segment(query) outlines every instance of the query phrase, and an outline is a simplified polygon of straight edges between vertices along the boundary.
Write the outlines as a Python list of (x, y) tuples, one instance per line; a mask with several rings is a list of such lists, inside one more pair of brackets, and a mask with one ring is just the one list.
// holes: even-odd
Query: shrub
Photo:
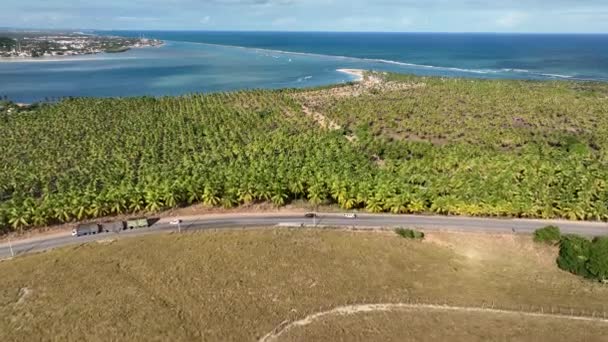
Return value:
[(561, 238), (561, 233), (559, 228), (555, 226), (547, 226), (543, 228), (537, 229), (534, 233), (534, 241), (536, 242), (550, 244), (554, 245), (560, 242)]
[(604, 237), (594, 239), (590, 247), (589, 254), (589, 259), (587, 263), (587, 271), (595, 278), (601, 281), (606, 282), (608, 279), (608, 238)]
[(400, 228), (397, 228), (395, 231), (398, 235), (404, 238), (420, 240), (424, 238), (424, 233), (416, 230)]
[(559, 256), (557, 260), (557, 263), (560, 268), (574, 274), (589, 278), (591, 275), (588, 271), (586, 266), (590, 256), (591, 241), (576, 235), (566, 235), (561, 239)]

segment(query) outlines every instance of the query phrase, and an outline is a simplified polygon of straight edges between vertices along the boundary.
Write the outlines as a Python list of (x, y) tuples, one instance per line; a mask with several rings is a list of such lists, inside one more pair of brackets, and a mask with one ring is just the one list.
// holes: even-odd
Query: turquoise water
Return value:
[[(147, 31), (146, 36), (169, 40), (206, 43), (338, 56), (345, 56), (389, 64), (417, 66), (422, 69), (437, 68), (450, 68), (459, 71), (485, 75), (497, 73), (504, 77), (574, 78), (608, 80), (608, 35), (592, 34), (483, 34), (457, 33), (384, 33), (258, 32), (185, 32)], [(142, 34), (134, 31), (118, 31), (114, 33), (128, 36)]]
[[(273, 33), (145, 32), (146, 36), (164, 39), (168, 44), (160, 48), (134, 49), (126, 53), (37, 60), (33, 61), (17, 60), (0, 62), (0, 95), (21, 102), (34, 102), (73, 96), (103, 97), (148, 95), (155, 96), (234, 90), (238, 89), (306, 87), (346, 82), (354, 78), (335, 70), (342, 68), (358, 68), (428, 75), (486, 78), (542, 79), (585, 79), (601, 81), (608, 81), (608, 35), (524, 35), (348, 33)], [(116, 34), (139, 36), (140, 32), (112, 32)]]

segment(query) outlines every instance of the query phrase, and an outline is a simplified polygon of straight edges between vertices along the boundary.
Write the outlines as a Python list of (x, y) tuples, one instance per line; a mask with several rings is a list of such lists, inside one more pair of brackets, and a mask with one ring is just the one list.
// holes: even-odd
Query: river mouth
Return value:
[(490, 67), (484, 65), (489, 61), (477, 60), (460, 64), (442, 62), (435, 57), (436, 51), (419, 51), (421, 55), (428, 55), (427, 62), (414, 56), (411, 63), (406, 56), (402, 61), (395, 53), (402, 53), (399, 47), (383, 47), (385, 54), (374, 57), (364, 57), (366, 51), (350, 47), (352, 55), (340, 55), (317, 53), (314, 44), (309, 47), (310, 52), (283, 50), (255, 47), (241, 47), (166, 39), (164, 46), (132, 49), (121, 53), (32, 59), (5, 59), (0, 62), (0, 95), (17, 102), (27, 103), (54, 100), (67, 97), (101, 97), (168, 96), (196, 93), (222, 92), (249, 89), (260, 89), (301, 88), (332, 85), (358, 80), (358, 76), (341, 73), (338, 69), (363, 69), (431, 76), (507, 79), (560, 80), (588, 79), (600, 81), (608, 78), (598, 72), (581, 70), (576, 72), (566, 68), (544, 69), (537, 65), (517, 68), (508, 63), (498, 61)]

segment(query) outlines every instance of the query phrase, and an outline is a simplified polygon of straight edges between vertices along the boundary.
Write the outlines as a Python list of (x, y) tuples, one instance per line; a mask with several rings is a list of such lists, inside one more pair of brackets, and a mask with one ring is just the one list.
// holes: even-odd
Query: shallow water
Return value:
[[(69, 57), (59, 59), (13, 60), (0, 62), (0, 95), (21, 102), (32, 102), (71, 96), (92, 96), (99, 97), (147, 95), (156, 96), (256, 88), (307, 87), (353, 81), (353, 76), (337, 72), (341, 68), (360, 68), (416, 74), (484, 78), (541, 79), (587, 79), (603, 81), (608, 80), (608, 35), (567, 36), (547, 35), (486, 35), (326, 33), (231, 33), (187, 32), (146, 32), (147, 36), (168, 40), (162, 48), (133, 49), (125, 53)], [(135, 32), (114, 32), (114, 34), (139, 35)]]

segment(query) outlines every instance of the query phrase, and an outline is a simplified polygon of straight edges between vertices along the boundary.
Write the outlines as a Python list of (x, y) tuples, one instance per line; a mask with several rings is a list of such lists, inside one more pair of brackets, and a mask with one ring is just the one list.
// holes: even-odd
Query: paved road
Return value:
[[(326, 227), (355, 227), (361, 229), (370, 229), (400, 227), (413, 227), (425, 230), (438, 230), (495, 233), (531, 233), (538, 228), (551, 224), (559, 226), (563, 233), (573, 233), (590, 237), (604, 235), (608, 235), (608, 224), (604, 223), (507, 219), (496, 219), (457, 217), (432, 216), (394, 215), (376, 215), (360, 214), (356, 219), (346, 218), (341, 214), (320, 214), (316, 221), (317, 226)], [(233, 215), (217, 216), (206, 218), (182, 218), (182, 231), (192, 231), (210, 229), (219, 229), (251, 227), (296, 226), (313, 226), (313, 219), (304, 217), (303, 214), (262, 214), (260, 215)], [(66, 233), (35, 239), (12, 242), (12, 248), (15, 255), (19, 255), (51, 249), (64, 246), (118, 237), (120, 238), (174, 231), (178, 228), (169, 224), (170, 219), (162, 219), (147, 229), (125, 231), (118, 234), (111, 233), (80, 237), (73, 237)], [(0, 260), (12, 256), (8, 242), (0, 245)]]

